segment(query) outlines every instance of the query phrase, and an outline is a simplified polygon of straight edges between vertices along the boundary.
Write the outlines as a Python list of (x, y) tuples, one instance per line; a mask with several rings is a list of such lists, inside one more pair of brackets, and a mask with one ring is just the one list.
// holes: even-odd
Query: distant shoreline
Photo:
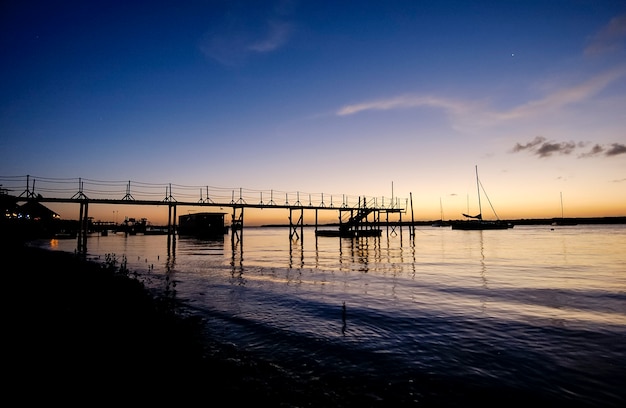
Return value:
[[(553, 222), (558, 221), (562, 221), (573, 222), (582, 225), (617, 224), (626, 224), (626, 216), (620, 216), (618, 217), (589, 217), (571, 218), (573, 217), (563, 218), (558, 217), (550, 218), (509, 219), (501, 220), (516, 225), (552, 225)], [(425, 221), (422, 220), (418, 221), (392, 221), (386, 222), (382, 221), (378, 223), (370, 223), (367, 225), (374, 225), (415, 226), (430, 226), (434, 222), (442, 220), (435, 220)], [(290, 224), (265, 224), (258, 227), (290, 227)], [(338, 226), (340, 223), (325, 223), (316, 225), (320, 226)], [(457, 222), (462, 220), (445, 220), (443, 222)], [(315, 224), (306, 224), (303, 226), (315, 226)]]

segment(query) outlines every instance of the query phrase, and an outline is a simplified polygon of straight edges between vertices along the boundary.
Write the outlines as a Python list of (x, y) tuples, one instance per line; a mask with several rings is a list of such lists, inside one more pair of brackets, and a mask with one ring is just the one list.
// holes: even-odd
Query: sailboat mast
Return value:
[(443, 213), (442, 200), (440, 196), (440, 211), (441, 221), (443, 221)]
[(479, 213), (480, 219), (482, 219), (482, 213), (481, 200), (480, 189), (479, 180), (478, 176), (477, 165), (475, 167), (476, 177), (477, 191), (478, 195)]
[(560, 192), (560, 193), (561, 208), (562, 216), (562, 220), (564, 217), (563, 205), (562, 192)]

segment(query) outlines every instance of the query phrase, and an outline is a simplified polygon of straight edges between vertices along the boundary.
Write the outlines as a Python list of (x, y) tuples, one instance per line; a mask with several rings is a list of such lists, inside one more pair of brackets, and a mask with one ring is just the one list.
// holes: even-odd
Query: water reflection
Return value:
[(341, 330), (343, 335), (345, 336), (346, 331), (347, 327), (346, 318), (346, 305), (344, 300), (342, 307), (342, 328)]
[(487, 268), (486, 269), (485, 255), (484, 240), (483, 231), (479, 229), (480, 243), (480, 257), (481, 271), (480, 275), (482, 279), (483, 283), (483, 288), (488, 289), (487, 284), (486, 272)]
[(289, 243), (289, 266), (288, 264), (289, 269), (294, 269), (294, 245), (296, 248), (296, 250), (299, 254), (299, 258), (300, 262), (298, 267), (303, 269), (304, 265), (304, 258), (303, 239), (295, 239), (294, 240), (292, 236)]
[[(480, 258), (481, 270), (480, 274), (482, 281), (482, 285), (483, 289), (489, 289), (487, 284), (486, 271), (485, 253), (484, 244), (484, 238), (483, 231), (479, 229), (480, 243)], [(487, 308), (487, 302), (488, 296), (486, 292), (481, 298), (481, 309), (484, 314)]]
[(176, 234), (172, 234), (168, 233), (167, 236), (167, 254), (175, 254), (176, 248)]
[[(170, 295), (175, 298), (176, 295), (176, 281), (174, 275), (176, 260), (175, 251), (170, 252), (168, 251), (165, 267), (165, 279), (166, 283), (165, 290), (166, 295)], [(169, 238), (168, 240), (168, 246), (169, 244)]]
[[(366, 293), (381, 297), (367, 301), (385, 308), (391, 300), (410, 308), (429, 303), (431, 308), (454, 309), (461, 313), (468, 313), (463, 308), (468, 306), (476, 311), (489, 307), (490, 316), (508, 316), (512, 320), (551, 313), (552, 318), (566, 319), (575, 317), (578, 321), (591, 321), (594, 317), (600, 321), (623, 321), (624, 308), (617, 295), (606, 296), (611, 293), (623, 293), (623, 274), (616, 272), (616, 267), (624, 264), (623, 246), (626, 241), (622, 229), (600, 229), (584, 228), (551, 230), (539, 227), (496, 232), (488, 231), (459, 232), (446, 229), (417, 229), (420, 239), (402, 240), (402, 230), (394, 239), (389, 236), (352, 238), (316, 237), (313, 229), (305, 229), (305, 235), (294, 241), (288, 239), (288, 229), (252, 229), (246, 233), (245, 256), (243, 239), (240, 234), (215, 241), (204, 241), (185, 238), (171, 241), (173, 251), (165, 259), (166, 236), (90, 236), (89, 245), (94, 254), (127, 254), (131, 271), (141, 271), (148, 267), (148, 277), (156, 280), (172, 293), (182, 293), (181, 280), (189, 270), (201, 276), (218, 276), (225, 271), (228, 275), (228, 284), (241, 286), (248, 285), (255, 289), (259, 286), (271, 291), (297, 283), (308, 296), (335, 296), (346, 293), (348, 297), (333, 300), (337, 308), (343, 300), (351, 304)], [(74, 251), (75, 240), (48, 240), (49, 248)]]
[(230, 263), (231, 269), (231, 276), (233, 279), (243, 285), (243, 270), (244, 272), (243, 262), (244, 258), (243, 253), (243, 245), (242, 236), (237, 229), (231, 229), (231, 259)]
[[(90, 241), (90, 248), (98, 253), (124, 253), (136, 263), (129, 268), (144, 268), (144, 259), (155, 260), (154, 275), (164, 272), (170, 288), (219, 323), (219, 334), (231, 343), (273, 353), (291, 353), (285, 361), (300, 362), (304, 355), (335, 369), (346, 358), (346, 364), (362, 372), (369, 370), (389, 382), (391, 376), (420, 371), (438, 376), (457, 374), (459, 381), (490, 381), (496, 390), (505, 379), (516, 385), (526, 383), (551, 390), (599, 389), (607, 395), (622, 395), (625, 350), (623, 341), (626, 322), (624, 273), (626, 238), (625, 228), (591, 227), (551, 231), (543, 227), (520, 227), (513, 230), (464, 232), (430, 228), (417, 230), (420, 239), (407, 241), (400, 235), (354, 239), (332, 238), (313, 239), (314, 230), (305, 230), (304, 238), (288, 243), (288, 228), (246, 230), (245, 255), (241, 237), (215, 242), (181, 239), (169, 259), (155, 255), (166, 247), (160, 237), (101, 237)], [(49, 246), (72, 245), (76, 243), (59, 241)]]

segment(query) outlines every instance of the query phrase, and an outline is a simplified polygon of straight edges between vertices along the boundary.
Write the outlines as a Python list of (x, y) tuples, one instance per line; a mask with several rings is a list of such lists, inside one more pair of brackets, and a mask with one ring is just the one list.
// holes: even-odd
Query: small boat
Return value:
[(144, 231), (144, 235), (167, 235), (168, 233), (168, 227), (166, 226), (162, 227), (152, 226), (148, 225)]
[(58, 239), (73, 239), (77, 238), (77, 232), (75, 231), (67, 231), (63, 230), (58, 232), (53, 235), (53, 238)]
[(319, 230), (315, 231), (315, 236), (326, 237), (335, 237), (348, 238), (371, 237), (379, 237), (383, 234), (381, 229), (347, 229), (343, 230)]
[(451, 224), (451, 229), (462, 230), (497, 230), (513, 228), (513, 224), (512, 223), (499, 220), (488, 221), (480, 220), (467, 220), (463, 221), (456, 221)]
[(564, 216), (563, 205), (563, 201), (562, 192), (560, 193), (561, 205), (561, 218), (559, 219), (555, 219), (552, 223), (553, 226), (572, 226), (579, 225), (574, 221), (570, 219), (565, 219)]
[(446, 227), (450, 226), (450, 223), (443, 220), (443, 209), (441, 199), (440, 197), (440, 208), (441, 216), (440, 220), (435, 221), (432, 223), (432, 227)]
[(476, 167), (476, 180), (478, 195), (479, 213), (474, 216), (466, 214), (461, 214), (469, 220), (458, 221), (452, 222), (451, 229), (462, 230), (497, 230), (513, 228), (513, 224), (509, 222), (503, 221), (498, 219), (494, 220), (483, 220), (481, 202), (481, 185), (479, 180), (477, 166)]

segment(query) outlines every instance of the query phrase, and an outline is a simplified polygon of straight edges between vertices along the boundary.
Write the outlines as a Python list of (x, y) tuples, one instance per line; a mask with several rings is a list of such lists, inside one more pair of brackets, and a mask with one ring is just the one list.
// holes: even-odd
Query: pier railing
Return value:
[[(11, 197), (3, 202), (16, 204), (21, 201), (28, 203), (75, 203), (79, 205), (78, 251), (86, 253), (87, 237), (89, 226), (89, 208), (91, 204), (132, 205), (168, 205), (168, 221), (167, 226), (168, 248), (175, 243), (174, 235), (177, 229), (177, 206), (228, 207), (232, 208), (231, 237), (233, 242), (241, 240), (243, 230), (244, 208), (281, 208), (289, 210), (290, 240), (299, 240), (303, 235), (305, 209), (315, 210), (315, 225), (317, 230), (318, 210), (334, 210), (339, 212), (340, 230), (358, 230), (370, 227), (374, 223), (380, 223), (380, 214), (397, 214), (401, 218), (408, 206), (408, 200), (401, 200), (397, 198), (354, 196), (344, 194), (306, 193), (295, 191), (259, 190), (239, 188), (229, 188), (210, 186), (190, 186), (171, 183), (163, 184), (132, 181), (105, 181), (79, 178), (67, 179), (40, 177), (25, 176), (12, 177), (0, 176), (0, 196)], [(7, 207), (4, 212), (11, 220), (15, 215), (14, 210)], [(349, 215), (348, 221), (344, 224), (344, 217)], [(370, 213), (373, 219), (369, 220)]]
[(0, 176), (0, 193), (16, 196), (23, 200), (42, 198), (67, 202), (86, 200), (91, 201), (128, 201), (185, 203), (212, 204), (224, 206), (261, 207), (304, 207), (336, 209), (343, 208), (358, 208), (364, 207), (405, 211), (408, 205), (408, 199), (369, 196), (325, 193), (321, 192), (311, 193), (299, 191), (265, 190), (242, 188), (221, 187), (209, 185), (185, 185), (173, 183), (149, 183), (129, 180), (125, 181), (109, 181), (81, 178), (56, 178), (27, 176)]

